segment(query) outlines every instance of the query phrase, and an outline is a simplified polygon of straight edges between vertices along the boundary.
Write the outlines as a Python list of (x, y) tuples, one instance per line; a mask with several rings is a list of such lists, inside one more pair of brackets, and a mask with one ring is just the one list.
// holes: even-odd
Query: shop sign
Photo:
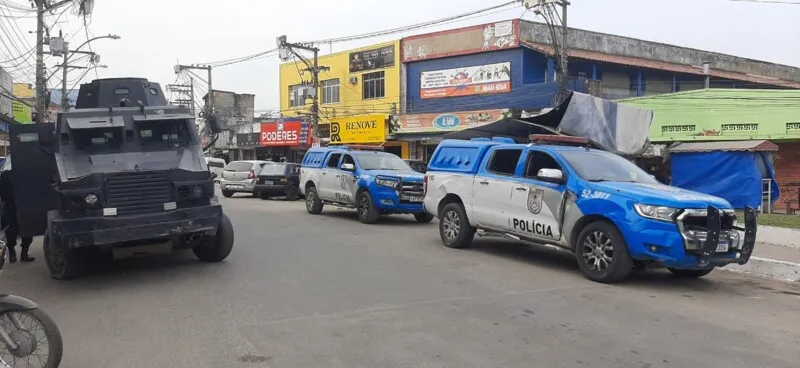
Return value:
[(242, 134), (236, 134), (237, 145), (240, 147), (253, 146), (260, 146), (260, 133), (244, 133)]
[(401, 46), (403, 51), (402, 62), (409, 62), (491, 51), (513, 48), (519, 46), (518, 33), (518, 20), (513, 20), (504, 21), (420, 35), (403, 38)]
[(394, 66), (395, 54), (395, 45), (368, 50), (353, 52), (349, 54), (349, 69), (350, 73), (354, 73), (359, 72), (377, 69), (390, 68)]
[(330, 128), (330, 142), (343, 144), (354, 143), (380, 143), (385, 141), (386, 129), (386, 115), (380, 114), (374, 114), (372, 115), (362, 115), (343, 118), (331, 119)]
[(280, 120), (273, 122), (261, 123), (260, 146), (293, 146), (310, 144), (310, 140), (311, 134), (308, 133), (308, 125), (298, 120), (289, 121)]
[(511, 91), (511, 62), (506, 62), (476, 66), (461, 68), (440, 70), (421, 72), (420, 77), (420, 98), (427, 99), (488, 94), (507, 93)]
[(13, 119), (23, 124), (32, 124), (32, 110), (31, 106), (29, 106), (21, 102), (17, 101), (12, 101), (12, 107), (13, 115)]
[(437, 114), (435, 113), (402, 115), (398, 118), (400, 123), (396, 131), (398, 133), (427, 133), (453, 131), (476, 127), (494, 122), (503, 118), (508, 110), (502, 109), (496, 109), (492, 110), (486, 110)]

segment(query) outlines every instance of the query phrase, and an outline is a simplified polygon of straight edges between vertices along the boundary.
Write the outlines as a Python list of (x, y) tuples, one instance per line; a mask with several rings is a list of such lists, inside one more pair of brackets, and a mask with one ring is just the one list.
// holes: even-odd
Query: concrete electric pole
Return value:
[(37, 11), (36, 49), (36, 100), (35, 109), (37, 114), (36, 123), (42, 123), (45, 121), (46, 107), (46, 84), (45, 77), (44, 54), (44, 30), (45, 26), (44, 22), (45, 0), (35, 0)]
[[(319, 48), (315, 47), (311, 45), (295, 43), (287, 43), (285, 35), (277, 38), (277, 45), (279, 49), (279, 56), (282, 62), (288, 61), (292, 55), (301, 60), (307, 66), (304, 70), (309, 71), (312, 75), (312, 86), (313, 90), (312, 97), (311, 115), (312, 121), (312, 133), (315, 141), (319, 143), (319, 98), (318, 94), (319, 90), (319, 75), (320, 71), (326, 71), (331, 69), (328, 67), (319, 67)], [(313, 61), (308, 60), (307, 58), (297, 52), (295, 49), (308, 51), (313, 53)]]
[(78, 2), (80, 3), (80, 13), (85, 16), (91, 14), (94, 2), (93, 0), (64, 0), (52, 3), (47, 0), (31, 0), (36, 6), (37, 19), (36, 42), (36, 100), (35, 109), (37, 116), (36, 123), (44, 123), (49, 101), (47, 101), (47, 79), (44, 61), (44, 43), (50, 41), (45, 39), (45, 32), (44, 13), (47, 11), (52, 11), (60, 7)]
[[(567, 0), (522, 0), (523, 5), (530, 10), (534, 10), (537, 15), (541, 15), (544, 19), (551, 33), (554, 56), (558, 58), (558, 72), (559, 88), (555, 101), (556, 105), (560, 104), (567, 97), (569, 86), (568, 81), (569, 77), (568, 68), (568, 34), (567, 11), (570, 2)], [(555, 10), (560, 6), (560, 20), (559, 17), (559, 11)], [(560, 40), (555, 36), (560, 33)], [(560, 28), (557, 23), (561, 23)]]

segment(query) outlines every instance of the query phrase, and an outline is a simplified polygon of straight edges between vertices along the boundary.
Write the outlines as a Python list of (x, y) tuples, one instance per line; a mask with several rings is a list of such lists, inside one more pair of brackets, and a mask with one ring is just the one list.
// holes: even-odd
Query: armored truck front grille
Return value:
[(137, 173), (111, 174), (106, 179), (106, 207), (117, 208), (117, 215), (128, 215), (164, 212), (164, 203), (172, 201), (172, 193), (168, 173)]

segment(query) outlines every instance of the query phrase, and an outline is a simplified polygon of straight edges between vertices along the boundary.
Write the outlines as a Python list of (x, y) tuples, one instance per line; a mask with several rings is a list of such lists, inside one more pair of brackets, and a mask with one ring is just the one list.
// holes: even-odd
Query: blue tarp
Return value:
[(671, 185), (682, 188), (720, 197), (729, 201), (734, 208), (743, 208), (747, 206), (757, 208), (761, 206), (762, 192), (762, 179), (772, 179), (772, 195), (771, 199), (773, 203), (779, 198), (779, 189), (775, 180), (775, 171), (766, 153), (756, 152), (717, 152), (703, 152), (675, 153), (671, 155), (672, 174)]

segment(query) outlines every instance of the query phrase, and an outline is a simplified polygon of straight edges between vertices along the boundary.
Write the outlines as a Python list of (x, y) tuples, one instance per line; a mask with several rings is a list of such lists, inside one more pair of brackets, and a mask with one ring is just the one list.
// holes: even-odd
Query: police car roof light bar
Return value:
[(579, 137), (560, 135), (536, 134), (531, 134), (529, 137), (531, 143), (538, 144), (556, 144), (578, 146), (585, 146), (589, 144), (589, 140), (583, 137)]

